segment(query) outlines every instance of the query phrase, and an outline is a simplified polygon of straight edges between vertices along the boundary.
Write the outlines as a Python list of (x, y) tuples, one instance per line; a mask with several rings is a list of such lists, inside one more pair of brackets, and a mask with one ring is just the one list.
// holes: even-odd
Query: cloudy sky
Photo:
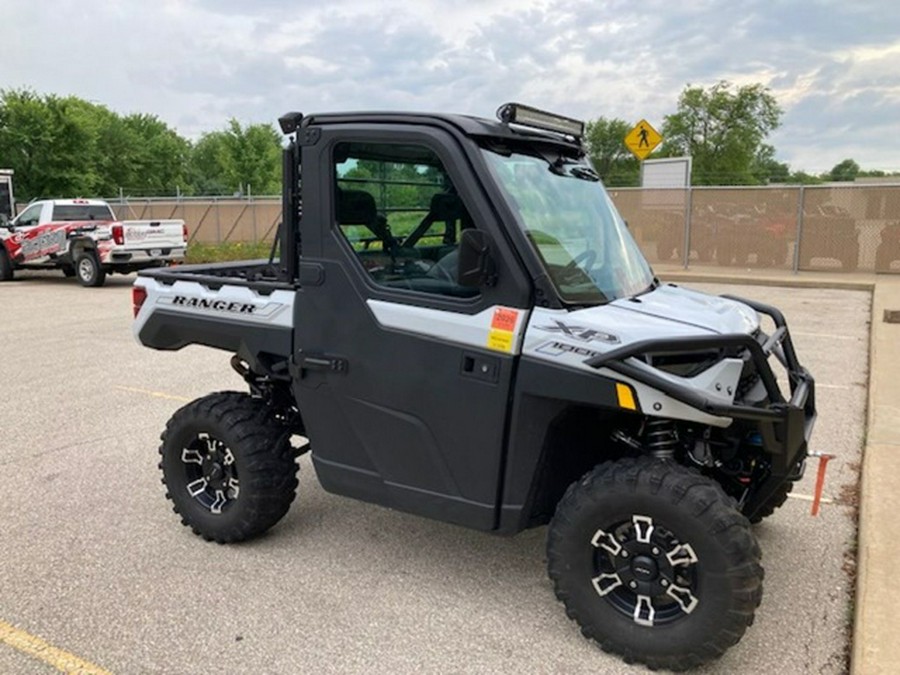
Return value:
[(179, 0), (1, 0), (0, 88), (31, 88), (40, 93), (73, 94), (122, 112), (154, 113), (189, 138), (222, 127), (230, 116), (245, 122), (273, 122), (282, 112), (376, 109), (438, 110), (492, 116), (499, 103), (516, 100), (581, 118), (616, 117), (635, 122), (644, 117), (659, 128), (665, 115), (675, 111), (678, 95), (687, 84), (706, 86), (723, 79), (739, 84), (762, 83), (770, 88), (784, 110), (781, 127), (770, 138), (779, 160), (812, 173), (825, 171), (849, 156), (866, 168), (900, 171), (900, 12), (894, 0), (794, 2), (772, 0), (657, 2), (565, 0)]

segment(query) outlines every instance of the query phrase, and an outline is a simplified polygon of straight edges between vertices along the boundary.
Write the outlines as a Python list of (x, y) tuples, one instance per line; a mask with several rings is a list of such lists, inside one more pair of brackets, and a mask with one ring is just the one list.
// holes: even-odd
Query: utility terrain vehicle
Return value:
[[(629, 661), (682, 670), (716, 657), (741, 638), (761, 600), (763, 572), (751, 523), (773, 513), (802, 472), (815, 415), (813, 379), (798, 361), (782, 314), (757, 302), (702, 294), (657, 281), (584, 155), (581, 122), (510, 103), (498, 111), (499, 121), (447, 114), (389, 113), (286, 115), (279, 122), (292, 139), (284, 154), (284, 203), (278, 255), (269, 260), (141, 271), (133, 289), (136, 338), (144, 345), (166, 351), (198, 343), (233, 353), (231, 361), (250, 391), (214, 393), (177, 410), (162, 435), (160, 468), (175, 510), (198, 536), (233, 543), (264, 532), (285, 515), (296, 493), (296, 455), (309, 450), (318, 479), (327, 491), (489, 532), (508, 534), (549, 523), (547, 557), (555, 592), (584, 634)], [(783, 371), (783, 392), (769, 363)], [(764, 333), (760, 317), (770, 317), (773, 327)]]

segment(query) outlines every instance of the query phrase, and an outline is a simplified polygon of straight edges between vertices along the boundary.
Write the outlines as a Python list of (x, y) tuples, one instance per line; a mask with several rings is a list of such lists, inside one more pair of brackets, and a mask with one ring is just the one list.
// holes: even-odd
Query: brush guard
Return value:
[[(749, 306), (759, 314), (769, 316), (775, 324), (775, 331), (762, 342), (747, 334), (726, 334), (679, 338), (642, 340), (585, 360), (584, 364), (597, 369), (604, 368), (651, 387), (678, 401), (710, 415), (752, 421), (761, 437), (763, 448), (771, 457), (772, 466), (769, 474), (748, 496), (742, 511), (750, 518), (773, 496), (784, 482), (797, 476), (808, 454), (808, 444), (816, 419), (814, 378), (798, 361), (784, 315), (776, 307), (726, 294), (724, 297)], [(728, 348), (747, 350), (766, 391), (769, 403), (761, 406), (750, 406), (716, 401), (695, 390), (659, 376), (649, 369), (638, 366), (628, 360), (648, 354), (681, 354)], [(787, 372), (791, 396), (787, 400), (779, 387), (768, 360), (773, 353)]]

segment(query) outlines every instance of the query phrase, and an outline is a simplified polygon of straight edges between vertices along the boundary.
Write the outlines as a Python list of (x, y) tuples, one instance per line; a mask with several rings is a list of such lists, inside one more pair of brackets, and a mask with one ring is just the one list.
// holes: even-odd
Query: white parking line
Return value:
[(797, 336), (801, 335), (803, 336), (822, 337), (839, 340), (848, 340), (857, 341), (865, 338), (861, 336), (842, 335), (823, 333), (795, 331), (791, 331), (791, 336)]
[[(804, 501), (814, 501), (814, 496), (800, 493), (794, 493), (792, 492), (787, 495), (790, 498), (796, 499)], [(826, 504), (833, 504), (837, 502), (834, 498), (828, 497), (823, 496), (820, 500), (821, 503)]]

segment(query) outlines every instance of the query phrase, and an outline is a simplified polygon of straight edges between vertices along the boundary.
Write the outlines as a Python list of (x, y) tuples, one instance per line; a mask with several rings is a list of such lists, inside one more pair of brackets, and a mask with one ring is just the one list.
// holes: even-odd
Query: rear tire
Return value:
[(718, 484), (695, 471), (668, 461), (639, 457), (601, 464), (571, 486), (560, 502), (548, 532), (548, 568), (558, 598), (565, 604), (567, 615), (579, 624), (584, 635), (597, 641), (604, 650), (622, 656), (626, 662), (641, 662), (654, 669), (686, 670), (718, 657), (737, 642), (752, 623), (762, 592), (761, 552), (748, 522)]
[(224, 543), (241, 541), (261, 534), (277, 523), (287, 512), (296, 494), (297, 453), (290, 443), (291, 432), (262, 400), (237, 392), (219, 392), (196, 400), (178, 410), (169, 421), (162, 435), (160, 467), (174, 511), (180, 515), (183, 523), (204, 539)]
[(0, 282), (5, 281), (10, 281), (14, 278), (14, 273), (11, 261), (6, 250), (0, 245)]
[(105, 280), (106, 273), (101, 266), (97, 255), (94, 250), (86, 250), (77, 255), (75, 262), (75, 272), (78, 280), (81, 285), (87, 287), (97, 287), (102, 286)]

